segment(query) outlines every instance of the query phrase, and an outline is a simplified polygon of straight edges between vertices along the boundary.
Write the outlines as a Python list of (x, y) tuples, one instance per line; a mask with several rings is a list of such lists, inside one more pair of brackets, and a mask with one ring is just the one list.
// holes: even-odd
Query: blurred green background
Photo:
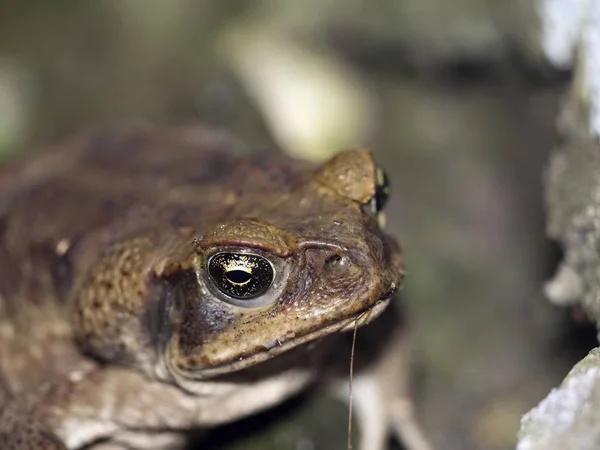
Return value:
[[(280, 148), (295, 155), (318, 160), (346, 146), (360, 144), (370, 146), (390, 175), (394, 193), (388, 208), (390, 228), (401, 238), (409, 273), (403, 297), (408, 306), (415, 344), (414, 393), (419, 418), (437, 448), (454, 450), (514, 448), (520, 416), (545, 396), (593, 344), (593, 333), (577, 311), (558, 310), (547, 304), (541, 292), (542, 283), (554, 272), (559, 250), (545, 239), (542, 186), (543, 168), (549, 151), (557, 140), (554, 123), (568, 77), (547, 68), (538, 49), (533, 1), (461, 0), (423, 0), (273, 1), (112, 0), (77, 2), (62, 0), (0, 0), (0, 151), (3, 158), (72, 132), (127, 121), (147, 120), (166, 123), (205, 122), (229, 129), (255, 149)], [(345, 449), (346, 407), (318, 394), (299, 399), (257, 420), (231, 426), (214, 437), (214, 448), (293, 449)]]

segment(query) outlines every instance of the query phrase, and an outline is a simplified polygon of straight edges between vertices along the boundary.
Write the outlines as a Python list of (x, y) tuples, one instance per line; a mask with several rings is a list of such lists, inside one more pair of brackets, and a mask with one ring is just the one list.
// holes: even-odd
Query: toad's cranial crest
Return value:
[(119, 448), (176, 448), (170, 436), (182, 437), (186, 431), (229, 421), (274, 405), (334, 367), (345, 341), (340, 333), (373, 320), (383, 312), (403, 278), (402, 256), (395, 240), (382, 229), (382, 209), (389, 195), (389, 181), (366, 149), (344, 150), (319, 167), (275, 154), (246, 156), (228, 151), (235, 145), (225, 134), (203, 127), (163, 128), (139, 126), (80, 136), (5, 166), (0, 173), (0, 442), (0, 448), (14, 450), (94, 448), (94, 442), (107, 441)]

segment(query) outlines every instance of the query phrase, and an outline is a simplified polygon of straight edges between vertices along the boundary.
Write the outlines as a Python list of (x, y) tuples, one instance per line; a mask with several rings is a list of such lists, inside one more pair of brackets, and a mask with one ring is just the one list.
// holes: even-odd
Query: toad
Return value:
[[(316, 381), (337, 382), (334, 367), (340, 360), (348, 371), (347, 331), (370, 322), (383, 312), (402, 282), (403, 262), (397, 242), (382, 229), (382, 209), (389, 193), (387, 178), (366, 149), (342, 151), (320, 167), (274, 154), (245, 155), (239, 143), (220, 131), (199, 127), (157, 127), (140, 125), (77, 136), (44, 150), (26, 155), (0, 168), (0, 447), (5, 450), (126, 449), (163, 449), (184, 447), (188, 431), (229, 422), (275, 405)], [(385, 350), (385, 341), (374, 340), (380, 357), (356, 377), (354, 391), (364, 450), (384, 448), (389, 427), (399, 433), (411, 449), (427, 448), (413, 422), (406, 387), (405, 345)], [(401, 326), (391, 334), (403, 334)]]

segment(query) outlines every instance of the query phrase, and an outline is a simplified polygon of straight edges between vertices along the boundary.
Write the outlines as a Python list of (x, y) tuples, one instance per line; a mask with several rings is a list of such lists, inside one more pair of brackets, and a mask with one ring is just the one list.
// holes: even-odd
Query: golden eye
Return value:
[(262, 294), (271, 286), (274, 276), (274, 271), (271, 263), (265, 258), (255, 254), (223, 252), (213, 255), (208, 262), (208, 273), (214, 283), (220, 291), (229, 296), (238, 299), (250, 299), (258, 296)]

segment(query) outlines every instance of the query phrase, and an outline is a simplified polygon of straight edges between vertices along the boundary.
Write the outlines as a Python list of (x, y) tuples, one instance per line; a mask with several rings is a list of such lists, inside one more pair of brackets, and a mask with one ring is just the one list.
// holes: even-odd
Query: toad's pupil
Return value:
[(211, 257), (208, 263), (208, 273), (215, 287), (228, 296), (239, 299), (248, 299), (256, 297), (262, 294), (271, 286), (274, 276), (274, 271), (270, 262), (265, 258), (259, 255), (244, 253), (221, 252)]
[(251, 274), (242, 270), (234, 270), (227, 272), (225, 275), (230, 282), (237, 284), (243, 284), (247, 283), (251, 280), (252, 276)]

